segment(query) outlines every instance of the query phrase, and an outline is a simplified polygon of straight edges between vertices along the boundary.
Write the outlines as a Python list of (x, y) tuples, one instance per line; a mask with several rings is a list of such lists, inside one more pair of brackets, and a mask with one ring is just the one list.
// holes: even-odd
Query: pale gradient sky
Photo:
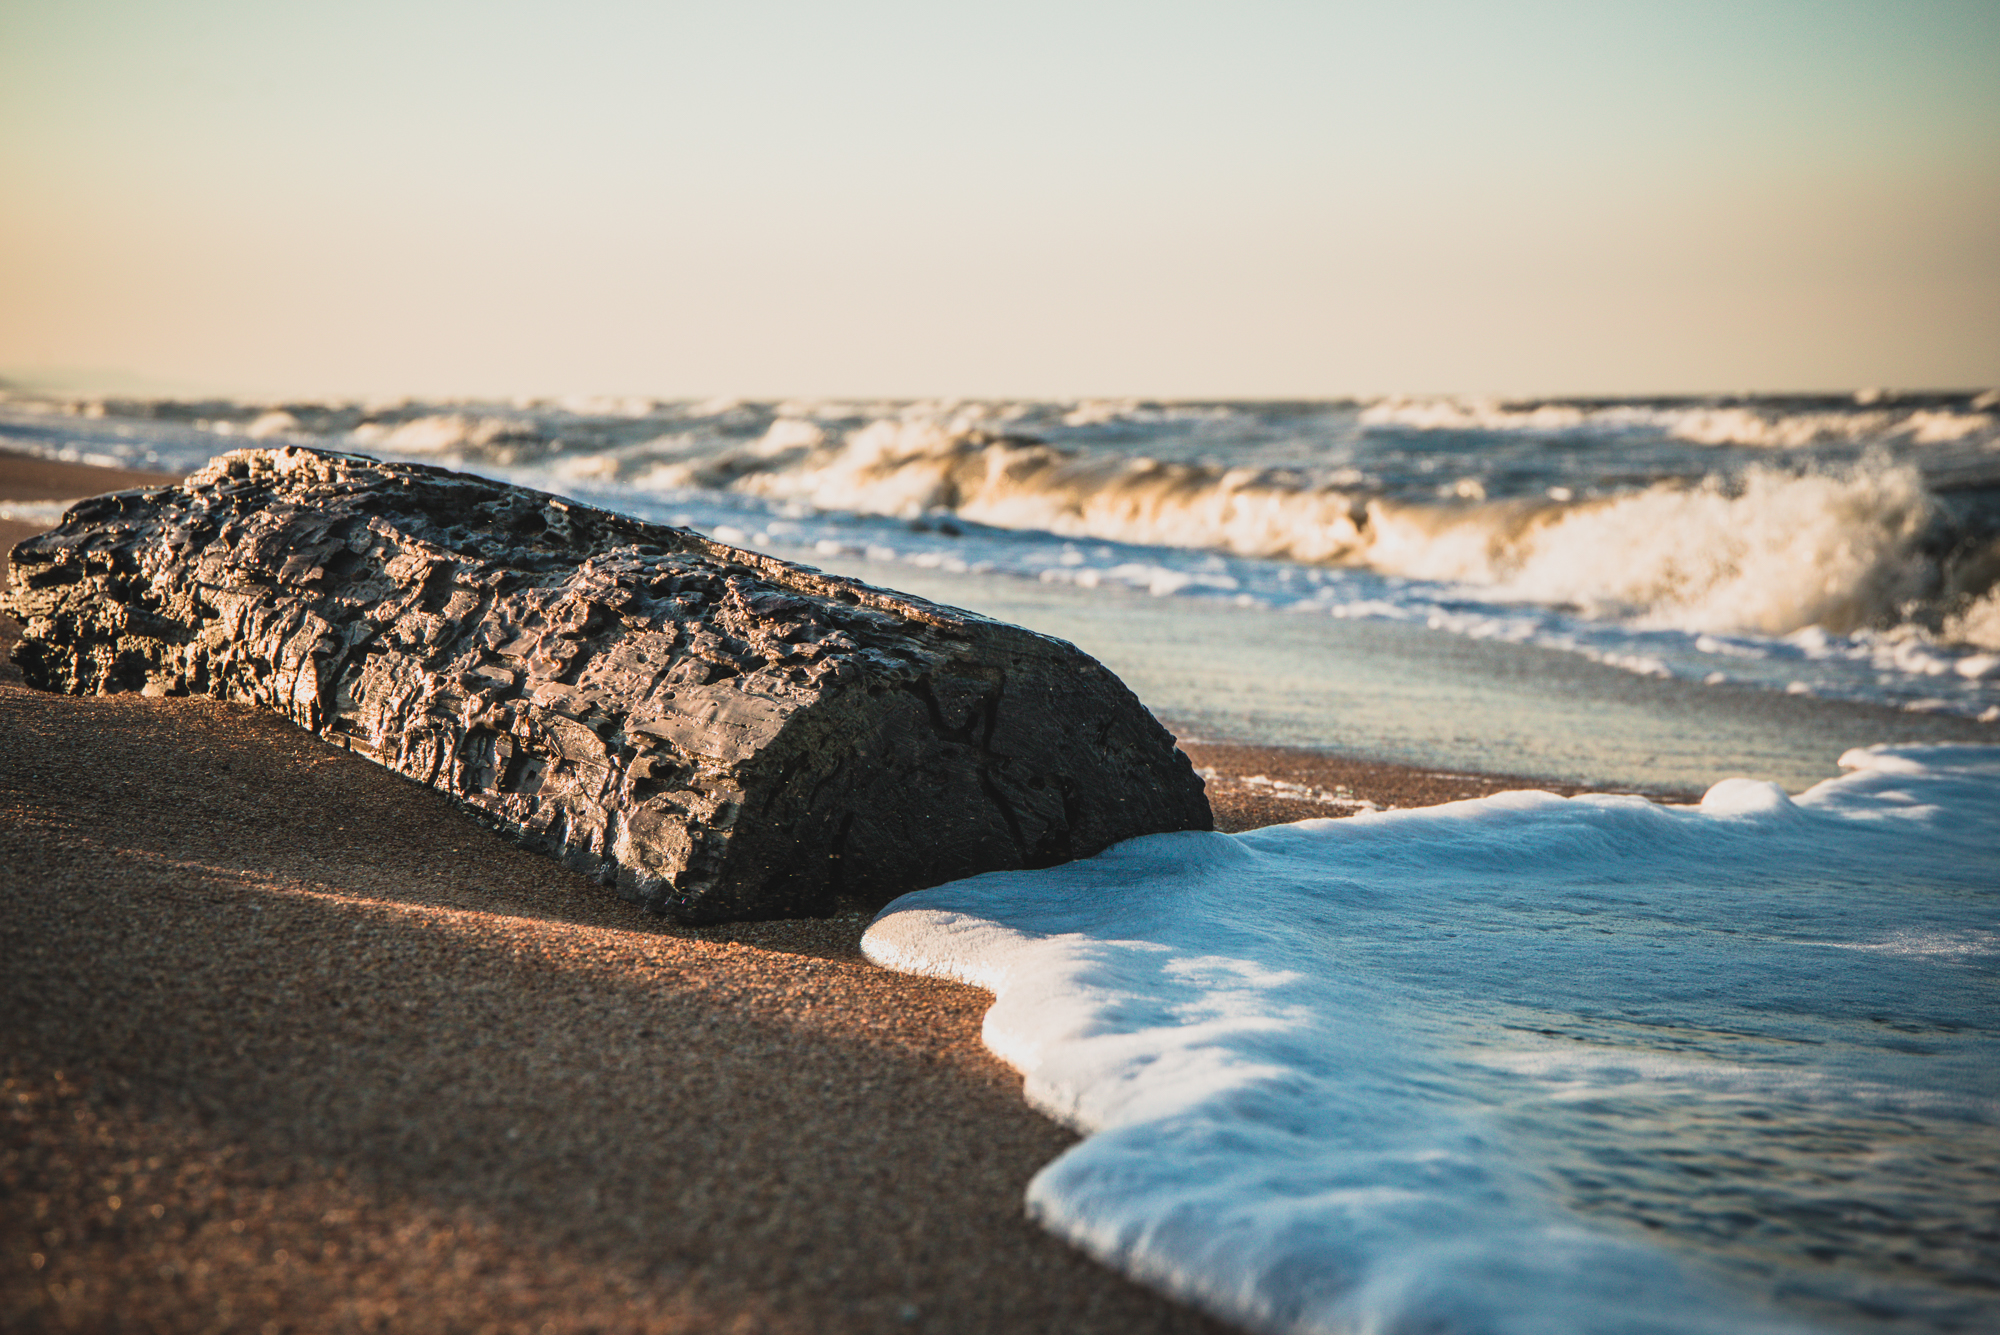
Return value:
[(290, 394), (1020, 395), (1309, 396), (1387, 392), (1602, 393), (1992, 385), (2000, 372), (2000, 3), (1342, 4), (549, 3), (0, 0), (0, 368), (115, 368), (183, 388)]

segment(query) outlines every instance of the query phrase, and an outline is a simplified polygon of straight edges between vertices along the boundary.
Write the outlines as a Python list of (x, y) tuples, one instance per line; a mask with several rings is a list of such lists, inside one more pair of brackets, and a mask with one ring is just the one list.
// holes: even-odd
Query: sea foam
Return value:
[(1051, 1230), (1116, 1268), (1258, 1331), (1706, 1332), (1825, 1328), (1970, 1330), (2000, 1318), (1988, 1284), (2000, 1258), (1986, 1213), (1999, 1183), (2000, 748), (1904, 747), (1849, 752), (1844, 774), (1794, 799), (1772, 785), (1732, 779), (1686, 809), (1625, 797), (1524, 794), (1225, 835), (1188, 833), (1140, 839), (1064, 868), (986, 876), (903, 897), (876, 919), (863, 946), (877, 963), (991, 989), (985, 1042), (1024, 1074), (1030, 1102), (1087, 1135), (1029, 1184), (1028, 1211)]

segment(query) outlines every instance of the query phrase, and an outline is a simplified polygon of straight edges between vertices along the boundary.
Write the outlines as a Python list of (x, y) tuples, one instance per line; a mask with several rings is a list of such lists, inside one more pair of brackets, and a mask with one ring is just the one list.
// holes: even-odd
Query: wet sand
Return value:
[[(1020, 1197), (1027, 1178), (1075, 1138), (1022, 1103), (1019, 1078), (978, 1042), (987, 993), (881, 971), (858, 956), (865, 916), (715, 929), (678, 929), (480, 828), (445, 799), (249, 708), (204, 700), (53, 697), (29, 690), (11, 664), (0, 671), (0, 924), (6, 1133), (0, 1139), (0, 1329), (29, 1330), (1196, 1331), (1223, 1328), (1101, 1269), (1025, 1221)], [(1516, 782), (1265, 748), (1192, 743), (1224, 829), (1478, 795)], [(149, 480), (0, 454), (0, 498), (45, 501)], [(33, 530), (0, 522), (0, 546)], [(0, 620), (0, 649), (19, 632)]]

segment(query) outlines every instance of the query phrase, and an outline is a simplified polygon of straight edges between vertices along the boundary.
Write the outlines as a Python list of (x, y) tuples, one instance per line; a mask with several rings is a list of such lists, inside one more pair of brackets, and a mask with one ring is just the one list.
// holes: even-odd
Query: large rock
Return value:
[(77, 504), (59, 528), (15, 548), (6, 605), (27, 627), (14, 656), (32, 685), (69, 693), (203, 694), (262, 705), (343, 746), (451, 794), (501, 830), (615, 886), (626, 897), (689, 922), (829, 913), (843, 897), (871, 901), (978, 872), (1055, 864), (1144, 833), (1211, 825), (1201, 782), (1167, 734), (1114, 675), (1067, 642), (539, 493), (433, 468), (295, 448), (225, 454), (177, 487), (117, 493)]

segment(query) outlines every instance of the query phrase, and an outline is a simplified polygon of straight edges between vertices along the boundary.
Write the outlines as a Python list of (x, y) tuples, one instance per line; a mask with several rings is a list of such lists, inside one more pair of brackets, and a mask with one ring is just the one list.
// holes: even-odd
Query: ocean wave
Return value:
[(1528, 402), (1450, 398), (1394, 398), (1377, 401), (1361, 411), (1360, 422), (1367, 428), (1426, 432), (1656, 434), (1694, 445), (1797, 450), (1822, 444), (1903, 441), (1918, 445), (1955, 443), (1995, 437), (1995, 394), (1921, 397), (1909, 402), (1885, 402), (1882, 395), (1864, 392), (1847, 401), (1777, 399), (1745, 402), (1598, 403), (1566, 401)]
[(1503, 599), (1569, 605), (1593, 617), (1619, 616), (1644, 627), (1782, 635), (1815, 624), (1837, 634), (1900, 620), (1913, 603), (1937, 592), (1941, 571), (1924, 544), (1937, 518), (1936, 506), (1913, 467), (1866, 466), (1804, 476), (1758, 467), (1729, 480), (1711, 477), (1694, 486), (1657, 485), (1626, 496), (1540, 508), (1525, 517), (1504, 507), (1479, 507), (1463, 515), (1382, 508), (1374, 518), (1370, 565), (1396, 573), (1485, 585)]
[(526, 451), (540, 452), (548, 443), (544, 433), (531, 424), (511, 417), (454, 413), (427, 414), (400, 423), (368, 422), (357, 426), (349, 435), (356, 444), (406, 456), (474, 456), (482, 461), (504, 465), (518, 461)]
[[(1953, 394), (1619, 401), (1415, 399), (1313, 403), (1167, 403), (1139, 399), (885, 401), (589, 398), (488, 401), (7, 401), (7, 447), (70, 460), (166, 468), (197, 467), (228, 440), (299, 440), (459, 467), (700, 525), (740, 524), (751, 543), (872, 554), (944, 569), (999, 570), (1048, 582), (1324, 610), (1380, 608), (1465, 635), (1527, 638), (1635, 670), (1748, 681), (1747, 669), (1686, 647), (1699, 636), (1753, 636), (1775, 663), (1801, 654), (1825, 668), (1809, 688), (1901, 703), (1942, 683), (1965, 697), (1953, 707), (1982, 718), (1997, 709), (1985, 664), (2000, 647), (2000, 394)], [(1810, 629), (1833, 634), (1822, 649), (1778, 644)], [(1063, 545), (1123, 544), (1122, 551), (1064, 551)]]
[[(1300, 470), (1232, 468), (1081, 451), (923, 420), (878, 421), (843, 437), (800, 419), (779, 419), (760, 439), (721, 453), (674, 459), (675, 442), (655, 442), (618, 456), (579, 460), (570, 476), (624, 476), (632, 486), (724, 489), (815, 508), (912, 519), (944, 512), (993, 527), (1146, 545), (1214, 550), (1253, 557), (1354, 566), (1397, 577), (1474, 586), (1500, 599), (1567, 606), (1592, 617), (1620, 617), (1645, 627), (1783, 635), (1814, 624), (1838, 633), (1903, 621), (1941, 598), (1983, 598), (1995, 574), (1953, 559), (1947, 521), (1915, 466), (1876, 460), (1803, 472), (1761, 466), (1692, 483), (1674, 480), (1603, 498), (1416, 501), (1367, 495)], [(1984, 645), (1997, 616), (1975, 604), (1951, 616), (1939, 604), (1932, 625)]]
[(1028, 438), (947, 429), (929, 421), (877, 422), (837, 442), (774, 444), (783, 423), (775, 424), (765, 443), (721, 462), (742, 472), (725, 480), (710, 467), (688, 476), (688, 480), (812, 506), (910, 518), (941, 510), (996, 527), (1164, 546), (1208, 548), (1301, 561), (1343, 561), (1361, 541), (1362, 511), (1353, 495), (1282, 470), (1231, 468), (1066, 449)]
[[(1989, 589), (1984, 595), (1972, 600), (1945, 620), (1943, 631), (1944, 638), (1948, 641), (2000, 652), (2000, 589)], [(1975, 658), (1959, 660), (1952, 668), (1960, 674), (1974, 680), (2000, 675), (2000, 657), (1981, 655)]]
[(1079, 401), (1061, 416), (1062, 424), (1072, 427), (1088, 427), (1112, 424), (1132, 424), (1155, 425), (1170, 423), (1226, 421), (1238, 415), (1239, 410), (1224, 404), (1173, 404), (1134, 399), (1090, 399)]

